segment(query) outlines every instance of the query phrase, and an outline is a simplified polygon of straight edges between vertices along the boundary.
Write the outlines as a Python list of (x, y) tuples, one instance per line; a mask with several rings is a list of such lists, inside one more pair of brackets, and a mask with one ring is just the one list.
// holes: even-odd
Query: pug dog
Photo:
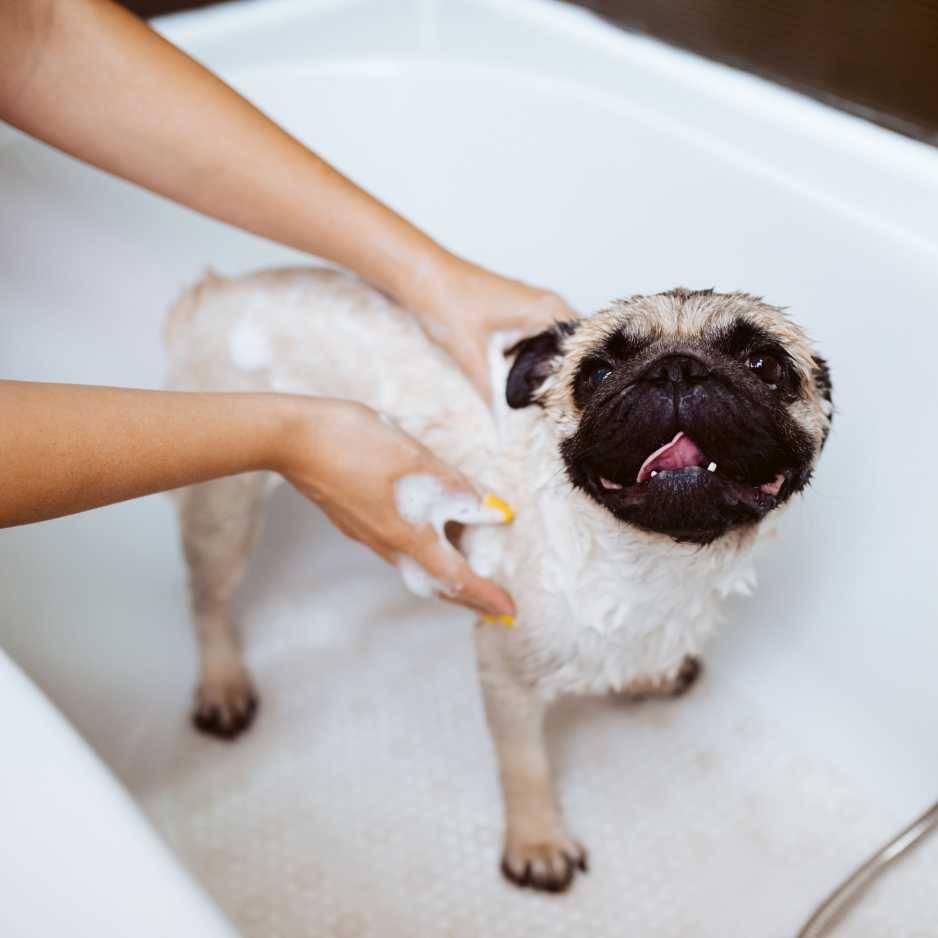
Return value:
[[(506, 816), (502, 872), (517, 885), (562, 892), (587, 865), (585, 848), (568, 832), (554, 790), (543, 735), (544, 710), (558, 697), (571, 694), (678, 695), (696, 680), (702, 646), (718, 621), (723, 598), (752, 588), (751, 550), (767, 517), (776, 514), (808, 485), (832, 422), (830, 371), (801, 328), (779, 309), (750, 294), (683, 289), (619, 300), (587, 318), (569, 321), (513, 345), (501, 373), (494, 358), (501, 405), (490, 410), (454, 365), (393, 302), (350, 275), (327, 269), (264, 271), (234, 280), (210, 276), (180, 299), (166, 321), (172, 388), (195, 390), (268, 390), (351, 399), (372, 406), (484, 489), (503, 494), (515, 508), (515, 521), (506, 527), (466, 527), (460, 547), (478, 572), (502, 583), (514, 597), (519, 616), (513, 630), (479, 622), (475, 630), (478, 674), (499, 770)], [(202, 663), (194, 720), (200, 730), (234, 736), (250, 723), (257, 697), (240, 657), (228, 606), (257, 530), (266, 480), (257, 474), (222, 479), (180, 491), (178, 508)]]

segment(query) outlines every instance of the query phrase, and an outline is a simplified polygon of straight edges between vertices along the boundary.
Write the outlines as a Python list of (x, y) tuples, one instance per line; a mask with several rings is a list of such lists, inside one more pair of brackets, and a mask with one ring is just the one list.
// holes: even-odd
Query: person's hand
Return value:
[(402, 298), (417, 316), (429, 337), (449, 354), (487, 402), (492, 394), (488, 355), (492, 333), (516, 331), (526, 336), (542, 331), (558, 321), (577, 318), (577, 313), (556, 293), (500, 276), (483, 268), (450, 256), (442, 266), (442, 270), (418, 285), (414, 296)]
[(471, 485), (453, 467), (449, 467), (413, 438), (383, 420), (370, 408), (354, 402), (320, 399), (298, 400), (298, 419), (287, 435), (287, 452), (279, 470), (290, 483), (324, 510), (329, 519), (346, 535), (366, 545), (391, 564), (397, 564), (402, 556), (412, 558), (442, 587), (439, 596), (495, 617), (514, 616), (514, 605), (502, 588), (474, 573), (463, 556), (439, 535), (431, 524), (414, 525), (405, 520), (398, 511), (395, 499), (395, 481), (410, 475), (434, 476), (452, 493), (475, 493)]
[[(198, 63), (189, 58), (117, 3), (100, 0), (76, 0), (54, 5), (38, 0), (10, 4), (0, 1), (0, 118), (83, 160), (212, 217), (349, 268), (416, 314), (428, 335), (450, 355), (487, 401), (491, 395), (487, 353), (492, 332), (535, 333), (575, 314), (557, 294), (496, 275), (453, 254), (335, 170)], [(87, 49), (95, 49), (95, 70), (87, 69)]]
[[(421, 586), (509, 625), (505, 618), (514, 616), (513, 602), (502, 588), (478, 575), (438, 530), (447, 519), (508, 521), (511, 512), (495, 498), (480, 499), (468, 481), (412, 438), (362, 404), (307, 396), (261, 392), (204, 392), (156, 391), (0, 380), (0, 451), (5, 485), (0, 485), (0, 528), (50, 519), (137, 497), (248, 472), (271, 471), (280, 473), (307, 497), (316, 502), (344, 533), (368, 546)], [(411, 475), (435, 488), (425, 523), (405, 497), (402, 508), (411, 520), (398, 513), (395, 483)]]

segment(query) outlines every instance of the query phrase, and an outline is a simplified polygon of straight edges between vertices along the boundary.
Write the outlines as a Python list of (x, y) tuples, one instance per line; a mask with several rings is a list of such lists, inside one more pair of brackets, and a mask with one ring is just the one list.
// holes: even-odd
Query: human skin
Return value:
[(87, 162), (219, 220), (347, 267), (415, 314), (433, 340), (447, 350), (484, 396), (489, 393), (486, 360), (487, 339), (493, 330), (538, 331), (551, 321), (571, 314), (564, 301), (553, 293), (502, 277), (459, 258), (331, 167), (211, 73), (110, 0), (4, 0), (0, 5), (0, 117), (29, 134)]
[[(413, 557), (452, 592), (452, 599), (485, 614), (514, 615), (513, 604), (503, 589), (475, 575), (461, 555), (440, 540), (432, 524), (411, 525), (396, 512), (393, 481), (409, 474), (435, 474), (452, 492), (473, 491), (470, 484), (418, 442), (377, 419), (369, 409), (353, 402), (279, 394), (165, 392), (30, 382), (0, 381), (0, 447), (4, 478), (0, 490), (0, 525), (7, 526), (39, 521), (227, 475), (264, 470), (279, 472), (310, 500), (320, 505), (336, 526), (392, 563), (403, 553)], [(368, 440), (369, 459), (360, 458), (361, 439)]]
[[(489, 395), (486, 348), (493, 331), (534, 332), (573, 313), (556, 294), (499, 276), (456, 256), (335, 170), (216, 77), (111, 0), (3, 0), (0, 4), (0, 118), (71, 155), (216, 219), (348, 267), (416, 315), (432, 340), (448, 352), (485, 398)], [(92, 389), (42, 386), (31, 395), (12, 383), (0, 383), (6, 433), (18, 439), (20, 456), (0, 447), (0, 470), (13, 458), (28, 486), (0, 505), (0, 523), (11, 524), (68, 513), (130, 497), (258, 467), (235, 457), (246, 455), (234, 430), (209, 449), (199, 442), (214, 437), (219, 416), (249, 424), (266, 408), (268, 421), (276, 423), (284, 403), (272, 398), (233, 397), (214, 406), (198, 395), (142, 396), (99, 388), (98, 394), (126, 409), (128, 423), (152, 436), (118, 434), (104, 450), (95, 427)], [(422, 452), (416, 457), (414, 441), (381, 423), (376, 415), (359, 410), (356, 417), (363, 438), (387, 439), (387, 462), (371, 457), (371, 488), (364, 488), (360, 472), (331, 476), (328, 486), (312, 474), (325, 471), (325, 459), (311, 460), (289, 480), (317, 501), (338, 525), (385, 556), (388, 544), (419, 559), (430, 556), (418, 544), (400, 536), (391, 487), (409, 459), (451, 481), (455, 472)], [(320, 433), (316, 448), (321, 454), (334, 445), (336, 425), (349, 414), (334, 405), (321, 408), (308, 428)], [(475, 584), (472, 606), (509, 614), (507, 597), (492, 584)], [(58, 412), (55, 459), (40, 447), (23, 445), (50, 417), (53, 406)], [(168, 432), (162, 421), (183, 421), (190, 431), (184, 438)], [(105, 453), (116, 462), (110, 471), (101, 460)], [(363, 518), (363, 505), (374, 513), (371, 521)], [(31, 454), (32, 472), (21, 462)], [(216, 449), (233, 446), (231, 455)]]

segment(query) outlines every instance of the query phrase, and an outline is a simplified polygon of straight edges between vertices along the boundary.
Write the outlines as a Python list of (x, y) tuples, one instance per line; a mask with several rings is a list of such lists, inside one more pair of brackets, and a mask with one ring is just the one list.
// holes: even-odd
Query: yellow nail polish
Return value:
[(509, 505), (496, 495), (490, 493), (484, 496), (482, 502), (484, 507), (496, 509), (502, 513), (504, 523), (507, 524), (513, 520), (514, 515), (514, 511)]
[(504, 614), (495, 615), (491, 614), (483, 614), (481, 618), (485, 622), (489, 624), (496, 624), (501, 625), (507, 628), (514, 628), (516, 624), (515, 618), (512, 616)]

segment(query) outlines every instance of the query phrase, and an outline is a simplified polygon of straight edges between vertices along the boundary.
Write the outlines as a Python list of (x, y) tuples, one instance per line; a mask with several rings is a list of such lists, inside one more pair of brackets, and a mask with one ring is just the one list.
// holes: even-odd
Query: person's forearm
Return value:
[(397, 509), (395, 482), (406, 476), (433, 474), (447, 490), (479, 498), (470, 484), (413, 439), (361, 405), (349, 401), (269, 393), (199, 393), (133, 390), (73, 385), (0, 381), (0, 528), (49, 519), (124, 500), (245, 472), (267, 469), (281, 474), (346, 533), (393, 563), (409, 555), (440, 583), (447, 584), (447, 596), (476, 610), (498, 616), (513, 616), (515, 607), (502, 588), (479, 577), (429, 523), (410, 523)]
[(222, 476), (259, 469), (277, 469), (297, 410), (291, 397), (271, 394), (191, 393), (0, 381), (0, 527), (34, 522)]
[(21, 129), (81, 159), (213, 217), (350, 268), (407, 306), (412, 297), (425, 295), (455, 259), (417, 229), (331, 168), (203, 67), (165, 41), (139, 19), (107, 0), (3, 0), (0, 4), (0, 116)]

